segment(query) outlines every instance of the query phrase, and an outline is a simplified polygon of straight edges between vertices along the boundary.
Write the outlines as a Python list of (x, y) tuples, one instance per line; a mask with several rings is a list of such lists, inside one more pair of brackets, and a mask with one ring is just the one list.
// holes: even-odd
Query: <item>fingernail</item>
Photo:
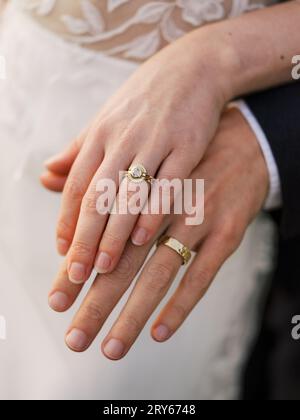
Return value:
[(69, 272), (69, 278), (72, 283), (77, 284), (81, 284), (85, 282), (86, 280), (85, 276), (86, 274), (85, 266), (83, 264), (75, 262), (71, 264)]
[(101, 252), (98, 257), (95, 264), (95, 268), (98, 272), (100, 274), (106, 274), (109, 269), (111, 265), (112, 261), (111, 257), (106, 253), (105, 252)]
[(67, 253), (69, 249), (69, 245), (70, 245), (68, 241), (60, 238), (58, 238), (57, 241), (57, 248), (60, 255), (65, 256)]
[(149, 236), (147, 230), (143, 228), (137, 228), (134, 232), (132, 236), (132, 243), (137, 246), (141, 246), (145, 244), (148, 240)]
[(65, 293), (61, 292), (56, 292), (50, 296), (49, 299), (49, 305), (54, 311), (61, 312), (67, 309), (69, 305), (69, 299), (67, 295)]
[(66, 343), (72, 350), (77, 351), (81, 351), (85, 350), (88, 345), (88, 338), (86, 334), (82, 331), (78, 329), (74, 329), (67, 335), (66, 339)]
[(104, 348), (104, 352), (107, 357), (111, 359), (116, 359), (114, 360), (120, 359), (123, 355), (125, 350), (125, 346), (124, 345), (120, 340), (114, 339), (110, 339), (110, 341), (106, 344)]
[(156, 340), (162, 342), (168, 339), (170, 332), (168, 328), (164, 325), (159, 325), (154, 331), (154, 336)]

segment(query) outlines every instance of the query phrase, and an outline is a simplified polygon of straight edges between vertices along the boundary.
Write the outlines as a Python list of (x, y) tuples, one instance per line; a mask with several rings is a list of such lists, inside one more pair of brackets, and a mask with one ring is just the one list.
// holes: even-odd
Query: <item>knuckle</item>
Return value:
[(201, 143), (199, 140), (198, 136), (192, 135), (193, 136), (188, 136), (184, 135), (178, 142), (180, 145), (178, 149), (180, 156), (188, 157), (187, 158), (190, 165), (191, 163), (194, 167), (195, 166), (199, 163), (200, 158), (199, 160), (200, 153), (199, 146)]
[(177, 303), (174, 303), (172, 306), (172, 311), (173, 315), (172, 318), (174, 318), (177, 322), (179, 319), (179, 322), (184, 321), (182, 320), (186, 319), (188, 312), (186, 308), (181, 304)]
[[(140, 213), (148, 197), (143, 190), (141, 191), (137, 191), (136, 186), (135, 184), (132, 188), (132, 184), (130, 183), (130, 187), (124, 192), (124, 191), (119, 194), (118, 199), (119, 204), (121, 208), (125, 210), (126, 213), (129, 212), (129, 214), (136, 215), (134, 214)], [(148, 190), (145, 192), (148, 193)]]
[(127, 280), (132, 278), (135, 273), (136, 269), (135, 271), (136, 264), (133, 258), (129, 255), (125, 253), (124, 253), (121, 258), (118, 265), (115, 270), (114, 273), (119, 280)]
[(217, 237), (218, 235), (219, 240), (228, 245), (233, 247), (239, 242), (240, 238), (240, 230), (238, 225), (235, 221), (231, 220), (233, 221), (226, 221), (223, 225), (218, 231)]
[(81, 201), (84, 194), (83, 188), (79, 181), (74, 177), (72, 177), (72, 178), (68, 180), (65, 186), (64, 193), (70, 201)]
[(146, 289), (159, 295), (165, 292), (172, 278), (172, 269), (166, 265), (161, 263), (155, 263), (148, 268), (144, 286), (146, 287)]
[(57, 226), (57, 237), (59, 238), (63, 238), (68, 239), (71, 237), (73, 229), (72, 225), (64, 218), (60, 218), (58, 221)]
[[(162, 187), (164, 187), (168, 188), (170, 185), (169, 183), (173, 181), (178, 179), (178, 168), (175, 163), (173, 167), (171, 168), (170, 166), (167, 171), (168, 172), (164, 172), (161, 177), (162, 180), (161, 185), (162, 183)], [(168, 181), (164, 183), (163, 180), (164, 180)]]
[(91, 301), (85, 305), (82, 310), (83, 310), (83, 316), (86, 320), (95, 321), (101, 321), (103, 318), (102, 308), (101, 308), (99, 303), (95, 301)]
[(183, 283), (185, 287), (189, 289), (192, 293), (198, 293), (205, 294), (212, 280), (212, 275), (210, 271), (206, 269), (198, 269), (197, 271), (189, 273), (187, 273), (183, 280)]
[[(97, 144), (100, 142), (104, 141), (110, 133), (111, 131), (112, 125), (110, 121), (109, 117), (105, 116), (101, 111), (102, 116), (98, 115), (92, 122), (88, 129), (86, 140), (87, 141), (91, 143), (95, 143)], [(101, 110), (104, 111), (104, 109)]]
[(116, 249), (118, 249), (122, 247), (124, 242), (121, 237), (117, 236), (116, 234), (109, 231), (107, 232), (105, 232), (103, 239), (103, 243), (105, 243), (105, 246), (108, 247), (113, 250)]
[(128, 144), (130, 145), (134, 141), (135, 135), (135, 126), (128, 126), (125, 132), (120, 136), (119, 141), (120, 145), (127, 146)]
[(127, 314), (127, 315), (123, 317), (122, 324), (122, 325), (125, 330), (125, 331), (129, 331), (135, 335), (137, 335), (142, 328), (141, 322), (139, 321), (138, 320), (135, 316)]
[(89, 257), (92, 255), (93, 251), (92, 247), (85, 242), (78, 240), (76, 240), (72, 245), (71, 250), (71, 254), (81, 257)]
[(93, 123), (92, 127), (90, 131), (91, 131), (94, 137), (98, 136), (96, 135), (107, 134), (108, 130), (110, 127), (110, 122), (108, 117), (106, 117), (102, 116), (101, 118), (97, 118)]
[(132, 189), (133, 190), (129, 189), (127, 190), (126, 197), (126, 203), (128, 204), (128, 208), (130, 209), (133, 208), (138, 205), (136, 201), (137, 195), (138, 194), (139, 201), (140, 205), (145, 203), (148, 197), (148, 190), (144, 191), (145, 190), (139, 190), (139, 192), (136, 188), (136, 186)]
[(153, 239), (164, 221), (166, 219), (166, 215), (164, 214), (149, 214), (151, 213), (143, 215), (140, 216), (139, 227), (141, 227), (146, 230), (146, 231), (148, 235), (148, 240)]
[(94, 192), (88, 192), (88, 193), (84, 195), (82, 202), (82, 208), (85, 213), (97, 214), (97, 203), (98, 197), (96, 193)]

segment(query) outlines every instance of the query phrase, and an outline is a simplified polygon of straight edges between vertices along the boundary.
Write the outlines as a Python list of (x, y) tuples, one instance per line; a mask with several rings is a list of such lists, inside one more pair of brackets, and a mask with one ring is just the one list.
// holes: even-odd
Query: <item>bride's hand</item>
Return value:
[[(291, 77), (291, 58), (299, 52), (299, 22), (300, 10), (298, 1), (291, 1), (195, 30), (166, 48), (140, 68), (115, 96), (107, 103), (86, 133), (79, 141), (83, 145), (74, 163), (63, 194), (63, 203), (57, 230), (58, 247), (62, 255), (68, 253), (68, 270), (70, 279), (76, 283), (84, 282), (89, 276), (97, 254), (96, 266), (99, 272), (110, 272), (116, 267), (125, 245), (134, 228), (133, 239), (134, 244), (142, 245), (151, 241), (163, 220), (163, 216), (138, 218), (130, 216), (124, 218), (113, 216), (109, 218), (99, 215), (96, 210), (97, 193), (96, 188), (97, 180), (108, 177), (118, 183), (119, 171), (127, 170), (132, 164), (142, 163), (151, 175), (160, 178), (187, 178), (199, 163), (217, 127), (220, 113), (226, 101), (236, 96), (289, 81)], [(53, 173), (59, 162), (60, 157), (47, 166)], [(56, 182), (63, 182), (63, 177), (57, 177)], [(274, 31), (274, 27), (281, 27), (282, 31)]]
[[(157, 233), (164, 219), (163, 215), (152, 216), (112, 215), (108, 217), (97, 212), (96, 206), (99, 195), (96, 189), (98, 181), (102, 179), (113, 180), (119, 187), (119, 174), (135, 164), (142, 164), (150, 175), (159, 179), (186, 179), (200, 162), (218, 126), (220, 114), (230, 94), (229, 78), (227, 77), (230, 55), (224, 46), (216, 51), (214, 45), (203, 35), (203, 42), (191, 34), (172, 44), (139, 68), (126, 84), (112, 97), (79, 140), (79, 152), (72, 167), (63, 192), (62, 206), (57, 229), (57, 243), (59, 252), (64, 255), (67, 253), (67, 268), (71, 282), (79, 284), (85, 282), (89, 277), (94, 266), (99, 273), (108, 273), (113, 271), (118, 263), (130, 236), (135, 245), (141, 246), (151, 242)], [(48, 168), (53, 171), (60, 161), (60, 156), (48, 164)], [(78, 141), (74, 147), (75, 155)]]
[[(205, 223), (199, 226), (187, 226), (185, 222), (186, 215), (172, 216), (166, 233), (197, 252), (196, 257), (186, 272), (178, 288), (158, 317), (152, 328), (152, 337), (158, 341), (165, 341), (173, 335), (205, 293), (222, 265), (226, 260), (238, 247), (248, 226), (262, 207), (268, 192), (269, 180), (266, 164), (262, 153), (255, 136), (245, 120), (237, 110), (230, 110), (223, 116), (217, 135), (202, 162), (193, 172), (192, 178), (205, 180)], [(123, 357), (129, 350), (157, 306), (167, 293), (181, 265), (182, 261), (177, 253), (165, 246), (161, 245), (145, 266), (122, 312), (102, 344), (103, 353), (110, 359), (117, 360)], [(66, 343), (72, 350), (80, 352), (86, 350), (95, 338), (106, 320), (139, 271), (151, 248), (152, 241), (141, 247), (136, 247), (128, 243), (120, 261), (113, 273), (98, 276), (88, 293), (70, 327), (66, 336)], [(69, 282), (65, 263), (56, 279), (49, 297), (50, 306), (57, 311), (66, 311), (76, 299), (82, 287)]]

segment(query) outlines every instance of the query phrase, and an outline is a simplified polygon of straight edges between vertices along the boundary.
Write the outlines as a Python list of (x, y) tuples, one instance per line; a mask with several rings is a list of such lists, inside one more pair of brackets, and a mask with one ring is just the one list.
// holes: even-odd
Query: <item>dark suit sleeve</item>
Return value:
[(283, 198), (281, 230), (284, 237), (289, 238), (300, 234), (300, 82), (299, 82), (276, 88), (263, 92), (254, 94), (246, 98), (246, 102), (260, 124), (269, 142), (279, 169)]

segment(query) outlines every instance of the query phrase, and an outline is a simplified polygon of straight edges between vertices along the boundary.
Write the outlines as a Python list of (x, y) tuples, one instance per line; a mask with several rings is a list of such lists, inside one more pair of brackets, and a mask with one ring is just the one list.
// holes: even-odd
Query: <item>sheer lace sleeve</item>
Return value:
[(162, 0), (158, 1), (142, 0), (17, 0), (22, 1), (23, 7), (33, 14), (41, 23), (72, 41), (88, 47), (98, 49), (109, 55), (118, 56), (123, 58), (142, 61), (148, 58), (165, 45), (175, 40), (191, 30), (208, 23), (236, 16), (249, 11), (269, 5), (274, 0)]

